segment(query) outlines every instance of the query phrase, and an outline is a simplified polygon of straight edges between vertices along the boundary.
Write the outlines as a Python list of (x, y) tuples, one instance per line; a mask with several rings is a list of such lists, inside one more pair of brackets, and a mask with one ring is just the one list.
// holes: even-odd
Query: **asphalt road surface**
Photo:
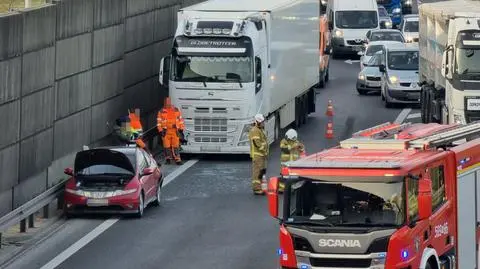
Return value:
[[(270, 269), (277, 268), (278, 260), (276, 253), (278, 246), (278, 224), (269, 215), (265, 197), (255, 197), (251, 194), (250, 183), (250, 163), (248, 159), (235, 156), (221, 156), (189, 161), (164, 188), (164, 204), (159, 208), (151, 207), (146, 210), (144, 218), (139, 219), (108, 217), (72, 219), (59, 224), (50, 236), (19, 257), (6, 268), (18, 269), (50, 268), (81, 269), (156, 268), (167, 269), (190, 268), (208, 269), (222, 268), (237, 269)], [(339, 139), (347, 138), (352, 132), (388, 121), (419, 121), (418, 110), (405, 107), (385, 109), (379, 95), (359, 96), (355, 89), (356, 78), (359, 70), (358, 62), (346, 63), (344, 59), (331, 62), (330, 81), (326, 88), (318, 90), (317, 101), (317, 113), (311, 115), (307, 123), (299, 129), (299, 138), (305, 143), (308, 154), (331, 146)], [(333, 102), (335, 115), (334, 120), (335, 140), (326, 140), (324, 136), (327, 119), (325, 115), (326, 104), (330, 98)], [(277, 142), (273, 147), (269, 165), (269, 175), (275, 175), (279, 171), (279, 151)]]

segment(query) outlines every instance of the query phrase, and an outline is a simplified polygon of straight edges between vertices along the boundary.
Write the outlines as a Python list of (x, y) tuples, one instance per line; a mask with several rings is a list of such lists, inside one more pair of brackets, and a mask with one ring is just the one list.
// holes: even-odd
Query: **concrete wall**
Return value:
[(111, 133), (112, 121), (126, 112), (128, 107), (139, 107), (145, 119), (144, 125), (153, 126), (154, 113), (159, 109), (166, 91), (160, 87), (157, 76), (161, 57), (167, 54), (176, 23), (176, 12), (181, 8), (203, 0), (54, 0), (50, 5), (0, 16), (0, 121), (3, 125), (0, 137), (0, 215), (3, 215), (44, 191), (64, 178), (63, 169), (71, 165), (75, 153), (85, 145), (95, 144)]

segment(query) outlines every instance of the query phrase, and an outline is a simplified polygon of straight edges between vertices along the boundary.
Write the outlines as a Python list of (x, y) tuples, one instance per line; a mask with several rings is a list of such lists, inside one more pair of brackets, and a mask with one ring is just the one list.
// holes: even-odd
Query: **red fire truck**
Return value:
[(467, 269), (480, 268), (478, 247), (480, 231), (480, 122), (464, 125), (416, 124), (397, 124), (387, 123), (355, 133), (352, 137), (340, 142), (338, 146), (288, 163), (283, 167), (280, 177), (286, 182), (283, 197), (277, 191), (279, 177), (270, 178), (268, 184), (269, 213), (280, 222), (280, 247), (278, 251), (282, 268), (321, 268), (422, 269), (456, 268)]

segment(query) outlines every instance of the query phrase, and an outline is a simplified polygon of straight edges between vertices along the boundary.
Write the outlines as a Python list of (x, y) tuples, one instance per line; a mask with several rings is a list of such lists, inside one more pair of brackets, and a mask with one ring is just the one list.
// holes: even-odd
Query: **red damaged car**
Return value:
[(151, 203), (160, 206), (163, 178), (162, 173), (153, 156), (141, 148), (135, 147), (120, 147), (98, 148), (81, 151), (76, 154), (74, 168), (66, 168), (64, 173), (72, 177), (67, 182), (65, 188), (65, 213), (67, 217), (79, 213), (97, 213), (132, 214), (142, 218), (146, 206)]

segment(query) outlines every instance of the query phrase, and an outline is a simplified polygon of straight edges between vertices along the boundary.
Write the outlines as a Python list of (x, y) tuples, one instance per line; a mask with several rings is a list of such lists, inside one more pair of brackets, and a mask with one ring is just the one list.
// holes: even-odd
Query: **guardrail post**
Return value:
[(47, 204), (47, 205), (43, 207), (43, 218), (48, 219), (49, 217), (49, 204)]
[(63, 195), (60, 195), (57, 199), (57, 209), (59, 210), (63, 209), (64, 205), (64, 199)]
[(20, 231), (21, 233), (25, 233), (26, 231), (26, 219), (22, 219), (20, 222)]
[(32, 215), (29, 215), (28, 220), (28, 227), (30, 228), (34, 228), (34, 214), (30, 214)]

